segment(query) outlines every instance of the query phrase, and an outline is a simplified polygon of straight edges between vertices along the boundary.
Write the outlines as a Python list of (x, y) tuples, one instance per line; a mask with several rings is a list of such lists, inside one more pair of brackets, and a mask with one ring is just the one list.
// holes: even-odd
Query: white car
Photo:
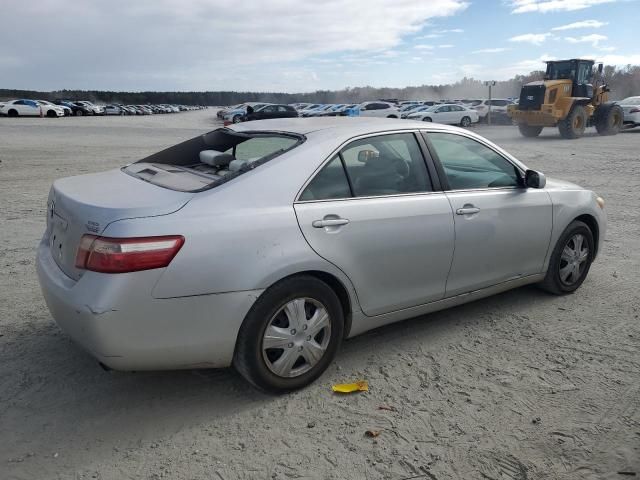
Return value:
[[(506, 116), (508, 106), (514, 104), (514, 102), (508, 99), (484, 99), (477, 104), (473, 106), (477, 111), (481, 119), (483, 119), (488, 115), (489, 109), (489, 103), (491, 106), (491, 111), (493, 115), (495, 113), (500, 114), (505, 114)], [(476, 104), (476, 101), (472, 102)]]
[(378, 101), (362, 102), (358, 108), (359, 112), (359, 116), (366, 117), (395, 118), (400, 118), (400, 113), (396, 105), (388, 102)]
[(57, 105), (45, 100), (37, 100), (38, 103), (42, 105), (46, 113), (50, 109), (62, 109), (63, 116), (71, 116), (73, 113), (72, 109), (64, 105)]
[(444, 124), (454, 124), (466, 127), (479, 121), (479, 116), (477, 111), (457, 104), (444, 104), (440, 105), (435, 105), (426, 109), (410, 114), (406, 118), (409, 120), (420, 120), (428, 122), (434, 122)]
[(631, 128), (640, 126), (640, 96), (632, 96), (634, 97), (629, 97), (617, 102), (616, 103), (622, 107), (624, 114), (624, 125)]
[(56, 105), (48, 106), (44, 106), (40, 104), (35, 100), (25, 99), (7, 101), (6, 104), (0, 108), (0, 114), (10, 116), (8, 117), (29, 116), (39, 116), (41, 115), (54, 118), (64, 116), (64, 110), (60, 107)]

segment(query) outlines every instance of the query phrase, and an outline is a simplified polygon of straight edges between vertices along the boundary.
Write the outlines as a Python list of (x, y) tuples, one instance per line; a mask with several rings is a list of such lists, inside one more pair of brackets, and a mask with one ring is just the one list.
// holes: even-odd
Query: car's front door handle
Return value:
[(456, 210), (456, 214), (461, 215), (465, 215), (479, 213), (480, 209), (476, 207), (470, 206), (465, 205), (463, 208), (460, 208)]
[(349, 223), (349, 219), (339, 218), (328, 218), (330, 219), (316, 220), (312, 222), (312, 227), (317, 228), (332, 227), (345, 225)]

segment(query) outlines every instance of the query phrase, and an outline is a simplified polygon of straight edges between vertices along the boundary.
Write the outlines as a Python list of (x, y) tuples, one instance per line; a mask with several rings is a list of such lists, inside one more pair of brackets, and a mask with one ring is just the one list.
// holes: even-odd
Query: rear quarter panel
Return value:
[[(297, 158), (290, 162), (284, 157), (292, 154), (295, 150), (273, 160), (227, 183), (198, 194), (180, 210), (170, 215), (117, 221), (111, 224), (102, 235), (111, 236), (184, 235), (185, 244), (161, 276), (152, 291), (155, 298), (168, 298), (261, 289), (266, 288), (284, 277), (303, 271), (317, 270), (332, 274), (340, 280), (355, 301), (355, 294), (349, 279), (336, 267), (319, 256), (309, 247), (300, 230), (293, 207), (293, 202), (301, 186), (327, 155), (320, 150), (307, 148), (297, 153)], [(304, 161), (300, 156), (306, 152), (314, 161)]]

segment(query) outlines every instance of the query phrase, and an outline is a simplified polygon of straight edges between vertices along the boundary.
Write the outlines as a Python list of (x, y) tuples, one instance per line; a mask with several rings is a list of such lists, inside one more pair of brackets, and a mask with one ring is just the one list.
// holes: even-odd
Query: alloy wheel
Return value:
[(569, 238), (562, 252), (560, 260), (559, 269), (560, 280), (567, 285), (572, 285), (579, 281), (588, 263), (589, 255), (589, 248), (588, 243), (584, 235), (580, 234), (575, 234)]
[(329, 345), (331, 336), (331, 320), (326, 307), (317, 300), (310, 298), (297, 298), (289, 301), (279, 309), (269, 322), (264, 332), (261, 346), (263, 359), (267, 367), (271, 372), (280, 377), (297, 377), (311, 370), (323, 357)]

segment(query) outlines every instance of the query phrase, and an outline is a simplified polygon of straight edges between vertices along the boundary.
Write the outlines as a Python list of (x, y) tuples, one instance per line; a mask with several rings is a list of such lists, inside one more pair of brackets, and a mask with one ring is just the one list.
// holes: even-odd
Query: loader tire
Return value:
[(543, 129), (543, 127), (541, 126), (534, 126), (523, 124), (519, 124), (518, 127), (521, 134), (525, 137), (535, 137), (539, 136)]
[(616, 135), (622, 128), (624, 116), (624, 112), (620, 106), (612, 103), (604, 103), (606, 104), (599, 105), (594, 113), (594, 124), (599, 135)]
[(587, 120), (586, 111), (582, 105), (574, 105), (565, 119), (558, 122), (559, 131), (561, 136), (566, 139), (575, 139), (581, 137), (584, 133)]

